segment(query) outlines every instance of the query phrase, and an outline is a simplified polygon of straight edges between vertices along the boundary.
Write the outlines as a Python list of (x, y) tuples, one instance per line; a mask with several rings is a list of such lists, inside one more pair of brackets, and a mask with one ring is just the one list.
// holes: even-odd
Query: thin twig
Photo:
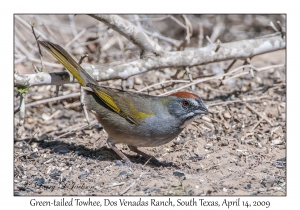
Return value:
[(116, 187), (117, 186), (121, 186), (125, 184), (125, 182), (120, 182), (122, 183), (114, 183), (110, 185), (106, 186), (106, 188)]
[(176, 46), (177, 47), (179, 47), (182, 43), (182, 41), (180, 41), (164, 36), (158, 32), (152, 32), (143, 28), (142, 31), (148, 35), (151, 36), (156, 37), (160, 39), (168, 42)]
[(81, 32), (77, 34), (74, 38), (65, 45), (66, 48), (70, 47), (73, 43), (83, 35), (86, 31), (85, 27)]
[(57, 85), (54, 87), (56, 88), (55, 92), (55, 96), (58, 97), (59, 91), (59, 87), (61, 86)]
[(261, 118), (252, 128), (249, 132), (251, 132), (262, 122), (263, 118)]
[(20, 106), (14, 110), (14, 114), (18, 113), (20, 110)]
[(139, 15), (133, 15), (136, 21), (138, 28), (142, 29), (140, 28), (142, 28), (140, 21), (140, 19)]
[[(190, 82), (193, 82), (193, 79), (191, 74), (190, 71), (189, 67), (184, 68), (186, 69), (186, 72), (189, 78)], [(193, 91), (195, 89), (195, 85), (193, 85), (192, 88)]]
[(169, 17), (179, 25), (185, 29), (186, 29), (186, 26), (177, 19), (172, 15), (168, 15)]
[(15, 163), (14, 165), (15, 167), (19, 173), (19, 174), (21, 177), (23, 173), (20, 171), (20, 170), (16, 165)]
[[(273, 68), (281, 67), (286, 66), (283, 64), (278, 64), (280, 65), (275, 65), (259, 68), (253, 67), (255, 66), (249, 65), (241, 66), (225, 74), (219, 74), (215, 76), (207, 78), (197, 79), (199, 80), (193, 80), (195, 81), (188, 84), (164, 93), (159, 95), (166, 95), (171, 93), (176, 92), (181, 89), (183, 89), (190, 86), (203, 82), (208, 81), (214, 79), (219, 79), (219, 78), (233, 74), (234, 72), (238, 70), (246, 67), (250, 67), (257, 71), (262, 71), (267, 70)], [(241, 74), (235, 75), (234, 76), (227, 79), (224, 81), (228, 81), (228, 80), (238, 76), (240, 76), (250, 73), (248, 72), (242, 72)]]
[(277, 22), (279, 29), (280, 32), (284, 32), (282, 31), (284, 30), (282, 25), (280, 21), (277, 21)]
[(72, 32), (74, 37), (76, 37), (78, 34), (74, 21), (74, 19), (75, 15), (71, 14), (69, 14), (70, 24)]
[(208, 35), (206, 37), (207, 41), (211, 44), (213, 44), (213, 43)]
[(117, 41), (117, 37), (118, 35), (116, 34), (111, 38), (101, 47), (101, 51), (104, 52), (109, 50), (107, 49), (110, 49)]
[(84, 98), (84, 93), (85, 95), (84, 90), (84, 89), (81, 85), (80, 90), (80, 96), (81, 94), (80, 100), (82, 108), (83, 108), (84, 114), (88, 124), (90, 125), (91, 121), (90, 123), (90, 120), (86, 104)]
[(229, 91), (219, 90), (215, 88), (213, 88), (209, 86), (206, 87), (206, 88), (212, 91), (224, 94), (229, 94), (233, 92), (231, 91)]
[(224, 126), (226, 125), (220, 121), (213, 118), (208, 118), (211, 119), (213, 121), (218, 123)]
[[(22, 23), (25, 27), (30, 28), (31, 28), (28, 23), (29, 22), (24, 21), (20, 16), (16, 15), (13, 16)], [(35, 30), (37, 34), (41, 36), (44, 40), (48, 40), (47, 36), (43, 34), (43, 33), (36, 29), (37, 30)]]
[(221, 163), (217, 164), (214, 165), (210, 166), (209, 166), (205, 168), (202, 168), (203, 171), (207, 171), (213, 168), (221, 165)]
[(103, 38), (101, 37), (98, 38), (92, 41), (83, 42), (79, 43), (76, 44), (77, 47), (82, 46), (84, 46), (92, 44), (99, 43), (99, 41)]
[(218, 52), (219, 48), (220, 50), (221, 44), (222, 44), (220, 40), (219, 39), (216, 41), (217, 45), (215, 51), (216, 52)]
[(199, 24), (199, 28), (198, 43), (198, 47), (201, 48), (203, 44), (203, 24), (201, 23), (197, 23)]
[(213, 31), (209, 38), (210, 42), (210, 43), (214, 43), (217, 39), (222, 31), (223, 31), (224, 27), (224, 25), (222, 21), (220, 21), (214, 28), (213, 26)]
[(151, 162), (149, 161), (154, 157), (150, 157), (145, 163), (143, 166), (145, 166), (149, 163), (147, 162)]
[(149, 89), (155, 86), (161, 85), (167, 83), (176, 83), (174, 82), (181, 83), (188, 83), (191, 81), (185, 80), (168, 80), (164, 81), (150, 85), (135, 92), (141, 92), (145, 90)]
[(23, 156), (27, 157), (27, 156), (31, 154), (33, 152), (29, 151), (31, 152), (27, 152), (19, 155), (13, 158), (15, 159), (15, 160)]
[(92, 120), (94, 121), (90, 122), (90, 124), (87, 123), (79, 126), (78, 127), (67, 132), (61, 135), (54, 138), (53, 140), (56, 140), (71, 133), (72, 133), (83, 130), (84, 129), (88, 127), (90, 127), (96, 124), (97, 124), (98, 121), (96, 120)]
[(269, 119), (268, 119), (263, 115), (248, 104), (246, 104), (246, 107), (251, 110), (251, 111), (255, 113), (259, 116), (265, 120), (272, 126), (273, 126), (273, 125)]
[(220, 102), (209, 104), (207, 104), (207, 107), (211, 107), (219, 105), (222, 105), (230, 103), (242, 103), (250, 101), (254, 101), (264, 98), (269, 98), (269, 96), (262, 96), (254, 98), (253, 98), (242, 100), (240, 99), (232, 101), (226, 101)]
[(80, 93), (75, 93), (71, 94), (63, 96), (56, 97), (42, 100), (31, 103), (26, 105), (26, 109), (28, 107), (39, 105), (41, 104), (50, 102), (64, 99), (69, 98), (75, 97), (79, 97), (80, 95)]
[(227, 68), (227, 69), (224, 70), (224, 73), (227, 73), (234, 64), (236, 63), (237, 59), (233, 60)]
[(238, 74), (232, 76), (224, 80), (222, 80), (223, 85), (224, 84), (228, 81), (234, 78), (241, 77), (241, 76), (249, 74), (250, 71), (244, 71), (246, 72), (242, 72)]
[(133, 186), (142, 178), (143, 174), (143, 171), (138, 178), (129, 186), (123, 191), (119, 194), (122, 195), (124, 194)]
[(193, 79), (191, 73), (190, 75), (190, 71), (189, 67), (184, 68), (186, 69), (186, 72), (189, 78), (190, 82), (193, 82)]
[[(63, 66), (60, 64), (47, 62), (43, 62), (45, 66), (48, 66), (56, 68), (60, 68)], [(28, 60), (35, 62), (38, 62), (39, 64), (40, 60), (33, 57), (28, 57), (27, 56)]]
[(48, 24), (45, 23), (45, 21), (43, 21), (43, 25), (50, 35), (51, 35), (53, 41), (54, 39), (56, 43), (59, 39), (58, 37), (57, 39), (57, 34), (50, 29), (48, 25)]
[(88, 57), (88, 54), (82, 54), (80, 60), (79, 59), (78, 64), (81, 64), (84, 58)]
[[(193, 33), (193, 29), (192, 25), (190, 21), (186, 15), (182, 15), (183, 19), (184, 17), (186, 27), (187, 29), (187, 35), (188, 37), (186, 38), (190, 40), (190, 36), (191, 37)], [(189, 40), (188, 43), (190, 42)]]
[[(37, 36), (36, 35), (34, 27), (34, 23), (30, 23), (30, 24), (32, 31), (32, 32), (34, 36), (36, 41), (38, 40), (39, 37)], [(37, 46), (38, 46), (39, 53), (42, 59), (43, 54), (42, 56), (42, 54), (41, 49), (37, 41)]]
[(275, 32), (278, 32), (278, 30), (275, 26), (273, 22), (271, 21), (269, 25)]
[(17, 36), (15, 38), (15, 43), (16, 47), (20, 49), (21, 52), (29, 58), (30, 57), (34, 57), (21, 43)]
[(24, 124), (25, 112), (25, 93), (21, 93), (20, 96), (20, 114), (19, 112), (20, 119), (19, 124), (22, 126)]

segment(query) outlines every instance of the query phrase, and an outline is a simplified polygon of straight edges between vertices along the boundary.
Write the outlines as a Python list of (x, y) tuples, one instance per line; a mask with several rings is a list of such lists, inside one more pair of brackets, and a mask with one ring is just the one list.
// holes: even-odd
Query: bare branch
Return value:
[[(31, 26), (18, 15), (14, 15), (14, 17), (18, 20), (26, 27), (31, 28)], [(45, 40), (48, 40), (47, 36), (43, 34), (43, 33), (36, 29), (35, 28), (35, 32)]]
[(116, 15), (89, 15), (92, 17), (104, 23), (124, 36), (129, 40), (133, 42), (136, 45), (142, 50), (142, 54), (147, 53), (153, 53), (156, 55), (160, 55), (163, 51), (162, 47), (152, 40), (144, 33), (140, 31), (137, 27), (128, 21)]
[(39, 72), (41, 73), (33, 74), (26, 74), (20, 75), (15, 73), (14, 76), (14, 86), (17, 87), (27, 87), (43, 85), (60, 85), (73, 82), (73, 78), (71, 77), (70, 76), (68, 72), (61, 72), (51, 73)]
[[(164, 68), (170, 68), (189, 67), (227, 60), (238, 59), (242, 59), (244, 60), (250, 57), (257, 55), (282, 49), (285, 49), (286, 45), (285, 39), (281, 37), (280, 33), (274, 35), (261, 37), (253, 39), (239, 41), (228, 43), (222, 43), (219, 50), (215, 52), (217, 44), (212, 44), (206, 47), (191, 50), (181, 51), (166, 52), (160, 56), (142, 59), (128, 63), (122, 64), (115, 66), (96, 66), (95, 69), (90, 69), (86, 68), (90, 75), (98, 81), (102, 81), (114, 79), (126, 79), (131, 76), (143, 73), (152, 70)], [(15, 75), (15, 86), (24, 86), (47, 85), (59, 85), (72, 82), (68, 74), (60, 72), (61, 73), (41, 74), (35, 74)]]

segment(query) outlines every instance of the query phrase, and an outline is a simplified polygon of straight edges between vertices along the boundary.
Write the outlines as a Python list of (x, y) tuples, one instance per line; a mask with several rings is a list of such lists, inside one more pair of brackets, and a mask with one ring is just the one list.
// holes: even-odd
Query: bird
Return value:
[(136, 164), (132, 163), (129, 158), (116, 147), (116, 144), (126, 144), (130, 150), (144, 157), (148, 160), (157, 165), (162, 164), (156, 158), (141, 151), (137, 147), (155, 147), (163, 145), (171, 141), (181, 133), (184, 128), (194, 120), (201, 116), (209, 113), (201, 98), (197, 94), (186, 92), (176, 92), (166, 96), (155, 96), (142, 93), (121, 90), (102, 86), (84, 70), (79, 63), (77, 63), (67, 51), (57, 44), (47, 41), (41, 41), (36, 41), (42, 46), (60, 62), (77, 80), (83, 88), (81, 95), (81, 102), (85, 105), (87, 109), (93, 113), (108, 135), (107, 141), (107, 145), (117, 153), (127, 166), (135, 168)]

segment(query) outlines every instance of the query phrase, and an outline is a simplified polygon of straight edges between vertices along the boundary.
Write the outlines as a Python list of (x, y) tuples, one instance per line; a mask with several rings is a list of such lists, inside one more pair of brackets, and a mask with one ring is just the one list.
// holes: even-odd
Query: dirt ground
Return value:
[[(117, 145), (129, 158), (141, 168), (133, 169), (122, 165), (119, 156), (106, 145), (107, 134), (98, 123), (90, 127), (86, 125), (86, 121), (78, 97), (72, 97), (62, 100), (44, 103), (26, 108), (24, 126), (19, 126), (19, 115), (15, 113), (14, 126), (15, 131), (14, 148), (14, 195), (153, 195), (251, 195), (255, 196), (268, 195), (286, 196), (286, 67), (281, 67), (234, 78), (223, 84), (218, 80), (210, 80), (184, 90), (193, 92), (201, 97), (211, 113), (208, 117), (212, 121), (198, 120), (187, 126), (181, 134), (168, 144), (153, 148), (139, 148), (144, 152), (154, 156), (167, 166), (158, 166), (145, 162), (145, 159), (130, 151), (126, 145)], [(175, 69), (163, 69), (135, 76), (122, 83), (120, 80), (102, 82), (101, 85), (132, 90), (137, 90), (152, 84), (171, 79), (189, 79), (184, 70), (177, 74)], [(285, 50), (255, 56), (250, 62), (257, 68), (280, 64), (285, 64), (286, 56)], [(225, 69), (232, 61), (226, 61), (190, 68), (193, 79), (214, 75)], [(31, 87), (26, 95), (26, 104), (45, 99), (55, 97), (55, 86), (42, 86), (40, 87)], [(243, 20), (256, 36), (242, 34), (238, 40), (257, 36), (261, 34), (259, 27), (248, 22), (244, 19), (227, 17), (226, 23), (237, 27)], [(156, 86), (150, 89), (149, 94), (156, 95), (181, 86), (182, 84), (168, 83), (163, 86)], [(27, 60), (16, 64), (14, 69), (21, 74), (32, 73), (32, 62)], [(79, 92), (79, 84), (67, 84), (59, 89), (58, 96)], [(113, 56), (113, 48), (111, 53), (101, 54), (97, 62), (113, 62), (121, 57), (126, 60), (125, 54)], [(232, 69), (242, 65), (244, 61), (236, 61)], [(45, 60), (55, 63), (51, 56), (45, 55)], [(204, 28), (214, 27), (214, 22), (210, 21)], [(210, 20), (215, 17), (206, 16), (199, 20)], [(128, 58), (134, 57), (136, 50), (131, 49), (132, 56), (127, 54)], [(19, 106), (19, 98), (15, 98), (15, 107)], [(34, 17), (28, 16), (19, 16), (27, 20)], [(270, 20), (270, 16), (264, 16), (263, 20)], [(225, 30), (224, 36), (231, 33)], [(214, 18), (221, 23), (223, 19)], [(96, 62), (94, 59), (85, 62)], [(36, 59), (40, 58), (36, 51)], [(228, 35), (229, 39), (236, 39)], [(66, 22), (69, 18), (63, 17)], [(114, 48), (118, 48), (116, 43)]]

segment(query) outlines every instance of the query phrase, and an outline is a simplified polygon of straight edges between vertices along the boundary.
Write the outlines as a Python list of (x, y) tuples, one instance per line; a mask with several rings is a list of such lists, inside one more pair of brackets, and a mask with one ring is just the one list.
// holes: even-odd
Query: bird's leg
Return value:
[(137, 166), (129, 160), (129, 158), (124, 155), (115, 145), (115, 143), (113, 143), (108, 137), (107, 142), (108, 146), (112, 148), (122, 159), (125, 163), (127, 165), (130, 167), (134, 168)]
[(136, 154), (139, 154), (144, 157), (148, 160), (150, 159), (151, 162), (158, 166), (162, 165), (161, 164), (160, 161), (159, 161), (154, 157), (143, 152), (137, 149), (137, 147), (129, 145), (128, 146), (131, 151), (138, 153)]

